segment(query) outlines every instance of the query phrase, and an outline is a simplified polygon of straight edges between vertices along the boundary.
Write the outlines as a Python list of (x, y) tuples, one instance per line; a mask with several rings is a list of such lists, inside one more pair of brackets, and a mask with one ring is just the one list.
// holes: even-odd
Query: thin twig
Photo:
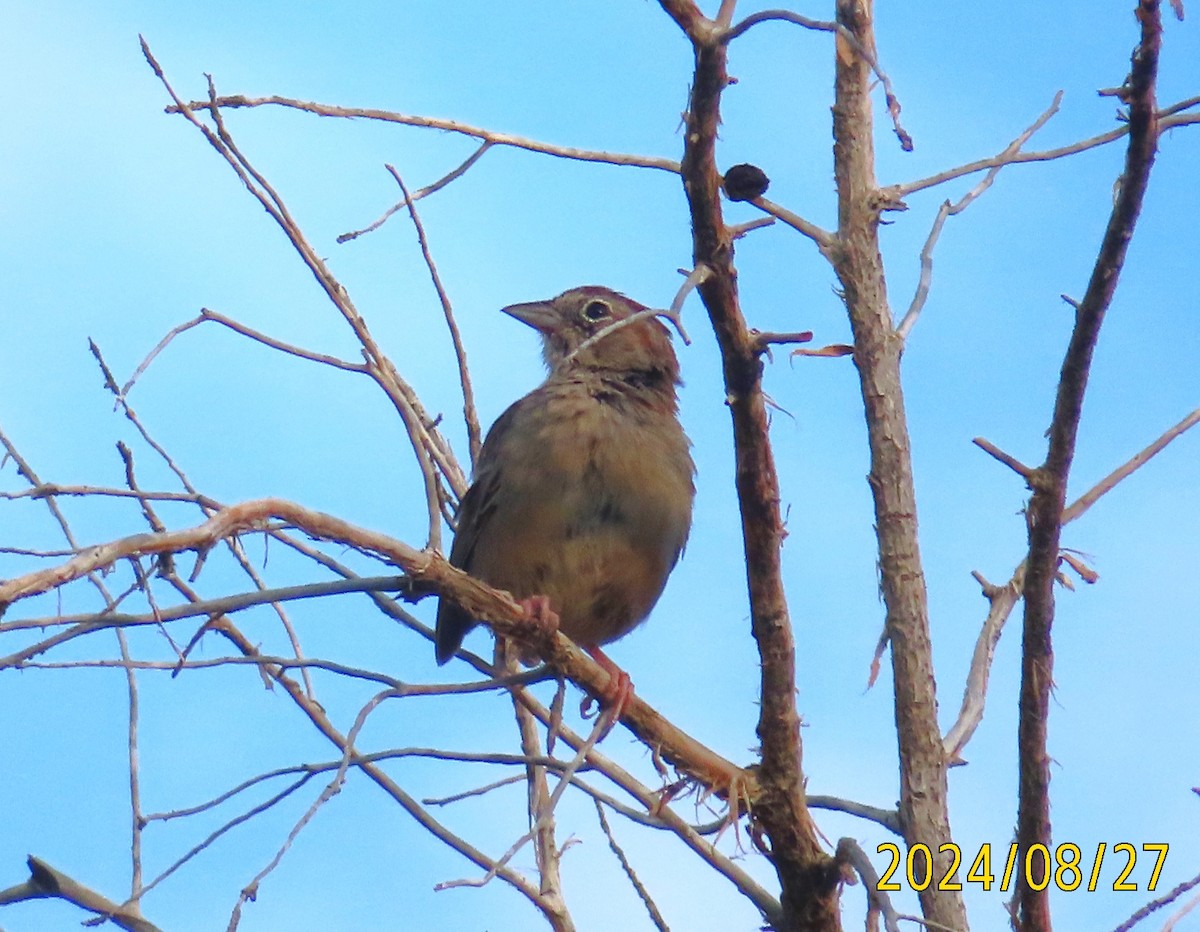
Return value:
[(807, 805), (812, 808), (843, 812), (877, 823), (897, 835), (903, 834), (898, 811), (894, 809), (885, 809), (832, 796), (811, 794), (806, 797)]
[(454, 350), (458, 369), (459, 381), (463, 397), (463, 414), (468, 437), (468, 448), (472, 465), (477, 460), (482, 444), (482, 436), (468, 366), (465, 349), (451, 303), (443, 285), (431, 252), (423, 224), (417, 211), (415, 203), (397, 170), (390, 164), (385, 166), (400, 188), (407, 204), (422, 254), (441, 305)]
[(600, 824), (608, 840), (610, 848), (616, 857), (623, 871), (648, 912), (651, 921), (659, 932), (669, 932), (669, 928), (645, 886), (635, 872), (625, 853), (616, 840), (606, 817), (603, 804), (598, 800), (593, 800)]
[[(974, 161), (910, 182), (888, 186), (885, 190), (891, 196), (902, 199), (913, 193), (947, 182), (966, 175), (1004, 165), (1051, 161), (1066, 157), (1120, 140), (1130, 132), (1127, 123), (1115, 129), (1066, 145), (1048, 150), (1020, 153), (1007, 157), (1002, 154)], [(1176, 127), (1200, 122), (1200, 116), (1181, 112), (1200, 104), (1200, 97), (1192, 97), (1159, 111), (1156, 128), (1159, 134)]]
[(495, 144), (485, 140), (463, 163), (436, 181), (415, 191), (404, 200), (398, 202), (390, 207), (379, 218), (364, 228), (339, 235), (336, 240), (340, 245), (378, 229), (392, 216), (408, 205), (431, 195), (461, 176), (482, 157), (484, 153)]
[(499, 146), (507, 146), (567, 159), (631, 167), (650, 168), (678, 174), (679, 162), (670, 159), (554, 145), (525, 137), (472, 126), (458, 121), (399, 113), (370, 108), (354, 108), (310, 102), (279, 96), (253, 98), (242, 95), (223, 95), (208, 100), (185, 103), (178, 101), (166, 111), (175, 113), (212, 107), (228, 109), (265, 106), (278, 106), (323, 116), (351, 119), (367, 119), (438, 130), (469, 136)]
[[(235, 828), (268, 811), (306, 785), (318, 773), (314, 771), (302, 774), (286, 787), (242, 813), (227, 820), (164, 869), (148, 884), (138, 891), (136, 899), (140, 899), (196, 857), (213, 846), (216, 841)], [(197, 813), (210, 808), (216, 804), (206, 804), (188, 809), (146, 818), (148, 823), (152, 818), (163, 821), (173, 818)], [(235, 790), (223, 795), (221, 801), (230, 797), (239, 790)]]
[[(55, 483), (44, 483), (16, 492), (0, 492), (0, 500), (16, 500), (26, 498), (37, 499), (59, 497), (102, 497), (125, 498), (146, 501), (184, 502), (198, 504), (214, 510), (219, 506), (214, 500), (195, 493), (185, 492), (149, 491), (86, 485), (66, 485)], [(61, 555), (63, 551), (57, 551), (53, 555)]]
[(1194, 877), (1181, 883), (1163, 895), (1147, 903), (1134, 912), (1130, 917), (1115, 928), (1112, 932), (1127, 932), (1154, 912), (1173, 902), (1186, 892), (1200, 885), (1200, 873)]
[[(144, 823), (141, 808), (141, 796), (138, 746), (139, 698), (136, 674), (132, 668), (126, 667), (128, 703), (127, 741), (131, 830), (131, 899), (140, 895), (142, 884), (142, 831)], [(117, 630), (117, 638), (122, 660), (128, 662), (130, 658), (128, 642), (124, 632)]]
[[(908, 309), (897, 330), (898, 337), (905, 339), (915, 323), (927, 299), (931, 284), (933, 263), (933, 252), (947, 218), (961, 213), (993, 184), (999, 172), (1007, 162), (1001, 162), (991, 168), (979, 182), (958, 201), (953, 203), (948, 199), (942, 203), (920, 254), (920, 274), (916, 291)], [(1027, 128), (1003, 150), (998, 158), (1014, 155), (1059, 109), (1064, 93), (1060, 90), (1056, 94), (1050, 106)]]
[(357, 592), (389, 592), (403, 589), (407, 583), (406, 576), (359, 577), (239, 593), (159, 609), (157, 613), (118, 613), (114, 612), (61, 614), (16, 620), (0, 624), (0, 630), (11, 631), (91, 623), (98, 628), (107, 627), (115, 628), (136, 626), (176, 620), (183, 618), (208, 616), (232, 613), (260, 605)]
[(241, 891), (226, 931), (235, 932), (240, 920), (241, 909), (245, 902), (255, 900), (262, 881), (277, 867), (300, 833), (315, 816), (321, 807), (340, 792), (352, 759), (356, 756), (354, 744), (369, 715), (385, 701), (396, 696), (394, 691), (388, 690), (376, 695), (361, 708), (343, 742), (343, 756), (335, 774), (318, 797), (295, 824), (269, 863), (257, 873), (248, 885)]
[(1197, 408), (1125, 463), (1113, 471), (1063, 511), (1063, 524), (1067, 523), (1082, 515), (1101, 497), (1163, 450), (1169, 443), (1200, 422), (1200, 408)]
[(526, 781), (528, 777), (520, 775), (512, 775), (472, 789), (463, 791), (446, 796), (436, 797), (426, 797), (421, 799), (422, 805), (442, 806), (449, 805), (470, 798), (482, 796), (501, 788)]
[(972, 442), (994, 458), (1014, 471), (1028, 482), (1033, 481), (1035, 470), (1004, 451), (983, 437), (975, 437)]
[(812, 30), (833, 33), (867, 63), (884, 89), (886, 106), (893, 123), (894, 130), (903, 151), (910, 152), (913, 148), (912, 138), (903, 128), (899, 119), (901, 107), (889, 77), (883, 70), (871, 45), (861, 42), (855, 34), (838, 22), (816, 20), (788, 10), (765, 10), (749, 15), (738, 24), (727, 29), (720, 38), (721, 42), (727, 44), (757, 24), (769, 21), (781, 21), (791, 23)]
[(589, 349), (599, 341), (622, 329), (632, 326), (644, 320), (659, 317), (669, 320), (676, 328), (685, 344), (690, 344), (690, 340), (682, 323), (681, 314), (682, 306), (688, 294), (708, 278), (711, 273), (707, 267), (701, 264), (688, 273), (686, 279), (679, 289), (669, 308), (665, 309), (645, 308), (625, 318), (615, 321), (586, 339), (564, 359), (564, 363), (568, 363), (584, 351)]
[[(481, 887), (487, 885), (497, 874), (498, 870), (506, 865), (529, 842), (539, 837), (541, 830), (551, 818), (565, 790), (571, 783), (572, 776), (585, 761), (588, 753), (606, 732), (608, 725), (603, 716), (599, 715), (588, 738), (563, 770), (559, 783), (547, 799), (540, 800), (540, 807), (533, 817), (533, 824), (530, 830), (517, 839), (483, 876), (476, 878), (464, 878), (438, 883), (434, 889), (442, 890), (460, 887)], [(559, 891), (553, 890), (552, 895), (557, 896)], [(555, 872), (557, 872), (557, 859), (555, 859)]]

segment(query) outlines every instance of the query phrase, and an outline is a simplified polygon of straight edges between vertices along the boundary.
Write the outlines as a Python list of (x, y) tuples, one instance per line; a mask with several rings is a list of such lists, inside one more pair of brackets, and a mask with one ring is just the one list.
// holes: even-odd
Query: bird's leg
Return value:
[[(601, 734), (603, 738), (620, 718), (632, 699), (634, 692), (630, 676), (609, 658), (597, 645), (583, 648), (605, 671), (610, 678), (602, 693), (594, 698), (599, 703), (602, 713), (608, 716), (608, 722)], [(558, 614), (551, 609), (549, 598), (543, 595), (536, 595), (518, 601), (525, 614), (527, 623), (544, 635), (557, 631), (560, 621)], [(593, 697), (587, 695), (581, 704), (581, 714), (587, 716)]]
[[(629, 675), (609, 658), (597, 645), (584, 648), (609, 675), (609, 681), (603, 692), (596, 698), (603, 713), (609, 716), (609, 722), (604, 731), (605, 735), (619, 719), (633, 698), (634, 690)], [(589, 695), (581, 705), (581, 714), (586, 715), (592, 699)]]

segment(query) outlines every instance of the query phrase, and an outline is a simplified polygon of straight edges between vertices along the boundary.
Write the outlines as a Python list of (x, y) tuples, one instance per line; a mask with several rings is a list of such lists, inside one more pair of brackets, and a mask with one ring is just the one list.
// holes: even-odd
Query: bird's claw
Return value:
[(586, 696), (581, 703), (580, 709), (581, 715), (585, 718), (590, 717), (592, 702), (598, 702), (602, 715), (607, 716), (607, 723), (604, 727), (601, 737), (605, 737), (615, 724), (628, 709), (632, 701), (634, 694), (632, 682), (628, 674), (607, 657), (599, 647), (587, 647), (586, 650), (593, 658), (609, 675), (608, 684), (598, 696)]

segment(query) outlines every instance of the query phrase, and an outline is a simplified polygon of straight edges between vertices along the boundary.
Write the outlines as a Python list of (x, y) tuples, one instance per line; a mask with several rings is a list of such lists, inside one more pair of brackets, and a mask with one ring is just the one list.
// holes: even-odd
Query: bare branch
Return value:
[(725, 394), (733, 421), (736, 484), (742, 521), (752, 631), (762, 660), (758, 731), (762, 748), (753, 816), (769, 838), (773, 864), (781, 884), (782, 915), (769, 921), (778, 929), (837, 927), (837, 869), (822, 849), (804, 799), (799, 718), (795, 702), (795, 649), (779, 554), (784, 534), (778, 478), (770, 441), (766, 400), (762, 388), (763, 361), (740, 308), (732, 236), (724, 221), (721, 194), (722, 177), (715, 164), (721, 96), (730, 81), (727, 69), (728, 48), (719, 25), (705, 18), (692, 0), (660, 0), (660, 4), (693, 44), (695, 65), (684, 132), (685, 147), (681, 168), (691, 218), (694, 266), (705, 266), (713, 273), (699, 288), (722, 354)]
[(57, 870), (39, 858), (30, 856), (27, 861), (31, 877), (22, 884), (0, 891), (0, 905), (41, 898), (59, 898), (96, 914), (98, 918), (109, 921), (127, 932), (160, 932), (157, 926), (141, 917), (135, 910), (121, 906)]
[(1163, 450), (1169, 443), (1200, 422), (1200, 408), (1196, 408), (1177, 424), (1163, 433), (1156, 440), (1108, 475), (1063, 511), (1062, 522), (1066, 524), (1085, 513), (1101, 497)]
[[(947, 199), (940, 207), (920, 255), (920, 275), (915, 294), (906, 313), (897, 330), (899, 337), (905, 339), (915, 323), (927, 299), (932, 279), (933, 252), (947, 218), (963, 211), (989, 188), (1005, 163), (1001, 163), (991, 168), (982, 180), (958, 201), (953, 203)], [(1024, 144), (1035, 133), (1058, 111), (1063, 95), (1061, 89), (1055, 96), (1050, 106), (1020, 135), (1010, 143), (998, 158), (1016, 154)]]
[(903, 832), (898, 811), (894, 809), (884, 809), (836, 797), (824, 795), (808, 795), (806, 803), (812, 808), (842, 812), (875, 822), (895, 834), (902, 836)]
[(912, 139), (899, 122), (901, 108), (890, 79), (879, 64), (873, 44), (862, 43), (857, 35), (838, 22), (816, 20), (788, 10), (767, 10), (751, 14), (735, 26), (729, 28), (722, 34), (720, 41), (726, 44), (744, 33), (753, 26), (763, 22), (776, 21), (788, 22), (812, 30), (833, 33), (868, 64), (884, 89), (886, 106), (893, 123), (894, 130), (903, 151), (910, 152), (913, 148)]
[(402, 378), (374, 340), (348, 293), (304, 235), (280, 196), (240, 151), (225, 127), (218, 99), (210, 80), (209, 103), (202, 105), (211, 115), (216, 127), (215, 132), (200, 121), (191, 108), (179, 98), (143, 39), (143, 54), (175, 104), (175, 112), (182, 114), (224, 159), (249, 191), (276, 222), (328, 297), (341, 314), (362, 346), (370, 374), (391, 401), (403, 421), (424, 480), (427, 505), (430, 515), (430, 545), (440, 546), (442, 493), (435, 472), (435, 464), (458, 494), (466, 487), (465, 475), (455, 460), (448, 444), (436, 429), (436, 421), (427, 414), (410, 385)]
[(880, 890), (880, 878), (869, 858), (855, 839), (844, 837), (838, 841), (836, 857), (838, 861), (850, 866), (862, 880), (868, 903), (868, 928), (872, 927), (870, 919), (871, 914), (882, 915), (886, 932), (900, 932), (899, 917), (886, 892)]
[(608, 840), (610, 847), (627, 878), (645, 907), (654, 926), (660, 932), (669, 932), (669, 928), (652, 898), (632, 867), (625, 853), (616, 840), (606, 817), (603, 804), (598, 800), (593, 800), (601, 827)]
[[(526, 613), (508, 597), (451, 566), (439, 553), (417, 550), (400, 541), (282, 499), (264, 499), (228, 506), (198, 526), (159, 534), (140, 534), (84, 549), (67, 562), (0, 583), (0, 610), (18, 600), (50, 590), (128, 557), (208, 550), (221, 541), (278, 519), (317, 538), (349, 544), (407, 570), (416, 582), (447, 595), (506, 637), (512, 637), (538, 651), (546, 660), (593, 694), (603, 694), (609, 675), (563, 635), (538, 628), (530, 630)], [(650, 746), (659, 746), (664, 756), (723, 797), (735, 780), (750, 780), (749, 775), (676, 729), (636, 696), (622, 721)]]
[(1035, 470), (1005, 452), (984, 438), (976, 437), (972, 442), (991, 456), (1017, 473), (1028, 482), (1034, 481), (1035, 475)]
[[(949, 169), (916, 181), (889, 186), (885, 189), (891, 196), (902, 199), (913, 193), (977, 172), (1012, 164), (1051, 161), (1066, 157), (1120, 140), (1130, 132), (1128, 123), (1120, 127), (1074, 143), (1048, 150), (1017, 153), (1007, 156), (1003, 153)], [(1200, 122), (1200, 116), (1182, 113), (1200, 103), (1200, 97), (1192, 97), (1159, 111), (1156, 128), (1159, 134), (1176, 127)]]
[(337, 117), (351, 119), (368, 119), (450, 132), (472, 137), (496, 146), (507, 146), (566, 159), (632, 167), (649, 168), (678, 174), (679, 163), (670, 159), (554, 145), (525, 137), (493, 131), (452, 120), (403, 114), (371, 108), (351, 108), (305, 101), (278, 96), (252, 98), (241, 95), (215, 97), (210, 100), (186, 103), (176, 100), (175, 105), (166, 108), (167, 112), (178, 113), (212, 107), (227, 109), (266, 106), (279, 106), (306, 112), (325, 117)]
[(339, 235), (336, 240), (340, 245), (379, 228), (392, 216), (406, 206), (433, 194), (461, 176), (482, 157), (485, 152), (493, 146), (492, 142), (485, 140), (464, 162), (437, 181), (414, 192), (406, 199), (396, 203), (386, 211), (375, 221), (364, 228)]
[[(890, 640), (900, 769), (899, 819), (909, 846), (922, 842), (935, 853), (935, 875), (949, 873), (951, 835), (946, 767), (937, 715), (938, 708), (930, 631), (928, 597), (920, 549), (911, 447), (899, 365), (904, 345), (895, 330), (879, 241), (879, 216), (893, 199), (878, 187), (875, 172), (870, 70), (861, 57), (847, 52), (835, 57), (834, 164), (838, 195), (838, 243), (832, 254), (854, 338), (854, 356), (867, 423), (870, 458), (869, 480), (874, 507), (882, 597), (886, 608), (885, 633)], [(924, 918), (960, 929), (968, 925), (961, 893), (926, 889), (919, 894)], [(851, 0), (837, 0), (837, 21), (856, 36), (860, 47), (874, 48), (874, 25), (870, 5)]]
[[(996, 644), (1014, 607), (1023, 594), (1026, 564), (1023, 560), (1005, 586), (993, 586), (977, 571), (973, 573), (989, 602), (989, 611), (977, 640), (968, 674), (959, 715), (943, 740), (947, 756), (952, 763), (961, 763), (961, 753), (983, 718), (990, 670)], [(1062, 521), (1064, 525), (1081, 516), (1098, 500), (1200, 420), (1200, 409), (1197, 409), (1099, 482), (1063, 511)]]
[[(466, 353), (452, 307), (432, 256), (425, 231), (414, 201), (397, 170), (388, 164), (387, 169), (399, 186), (408, 206), (421, 251), (440, 302), (455, 354), (464, 407), (463, 412), (468, 438), (468, 448), (472, 465), (477, 460), (482, 444), (482, 436), (467, 362)], [(437, 522), (437, 516), (430, 519)]]
[[(1130, 917), (1115, 928), (1112, 932), (1130, 932), (1135, 926), (1154, 912), (1175, 901), (1184, 893), (1200, 885), (1200, 874), (1181, 883), (1163, 895), (1147, 903), (1134, 912)], [(1188, 908), (1196, 905), (1196, 900)]]
[[(1093, 353), (1118, 281), (1142, 205), (1156, 151), (1158, 132), (1155, 96), (1161, 33), (1159, 0), (1140, 0), (1136, 13), (1142, 33), (1134, 53), (1124, 98), (1129, 105), (1129, 138), (1124, 168), (1108, 224), (1088, 286), (1076, 312), (1075, 324), (1062, 366), (1050, 429), (1047, 459), (1031, 479), (1032, 494), (1029, 505), (1029, 548), (1026, 571), (1019, 729), (1019, 790), (1017, 842), (1022, 853), (1037, 850), (1032, 846), (1051, 844), (1049, 785), (1050, 775), (1047, 729), (1053, 673), (1052, 628), (1055, 610), (1054, 585), (1057, 574), (1067, 481), (1072, 462)], [(1052, 870), (1042, 848), (1020, 874), (1014, 899), (1016, 923), (1023, 930), (1050, 927), (1049, 895), (1043, 882)]]

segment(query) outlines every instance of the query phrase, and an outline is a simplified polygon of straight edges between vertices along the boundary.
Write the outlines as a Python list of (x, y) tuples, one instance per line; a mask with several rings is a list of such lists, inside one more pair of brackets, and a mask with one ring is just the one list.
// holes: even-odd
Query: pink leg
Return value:
[[(609, 675), (609, 681), (603, 693), (597, 699), (603, 712), (609, 715), (610, 720), (604, 734), (618, 721), (627, 708), (634, 695), (634, 690), (629, 675), (617, 665), (597, 646), (584, 648)], [(590, 699), (584, 701), (584, 707), (590, 703)]]
[[(608, 717), (608, 723), (601, 737), (605, 736), (626, 710), (634, 694), (632, 683), (628, 674), (611, 660), (598, 646), (584, 648), (609, 675), (609, 681), (602, 694), (596, 697), (603, 714)], [(559, 628), (560, 618), (551, 608), (549, 598), (543, 595), (536, 595), (519, 601), (529, 624), (541, 632), (554, 632)], [(581, 713), (585, 714), (593, 699), (589, 695), (581, 705)]]

